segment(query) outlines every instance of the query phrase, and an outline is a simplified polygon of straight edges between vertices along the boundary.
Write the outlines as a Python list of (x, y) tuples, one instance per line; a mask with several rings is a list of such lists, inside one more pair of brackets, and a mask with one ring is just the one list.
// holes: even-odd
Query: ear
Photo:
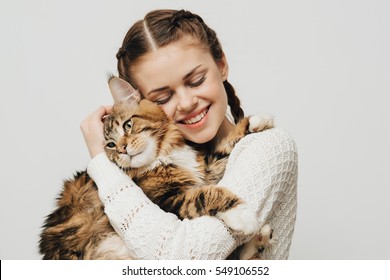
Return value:
[(140, 93), (132, 87), (129, 83), (122, 79), (117, 77), (111, 77), (109, 81), (109, 87), (114, 100), (114, 103), (129, 102), (136, 102), (138, 103), (141, 99)]
[(226, 57), (224, 53), (222, 53), (222, 58), (216, 62), (219, 69), (219, 71), (223, 81), (226, 81), (228, 77), (229, 70), (228, 63)]

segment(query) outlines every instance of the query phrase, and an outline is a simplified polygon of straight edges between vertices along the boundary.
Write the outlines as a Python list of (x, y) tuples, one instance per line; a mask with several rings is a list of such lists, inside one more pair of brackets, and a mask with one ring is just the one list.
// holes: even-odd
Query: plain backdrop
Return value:
[(1, 0), (0, 9), (1, 50), (0, 54), (1, 132), (0, 142), (1, 202), (0, 259), (40, 259), (37, 243), (44, 217), (52, 211), (64, 179), (70, 178), (74, 172), (85, 168), (90, 159), (79, 128), (80, 122), (101, 104), (112, 104), (106, 81), (107, 72), (117, 73), (115, 55), (129, 27), (151, 10), (161, 8), (184, 8), (199, 14), (218, 34), (229, 62), (231, 83), (236, 87), (246, 113), (267, 112), (275, 116), (277, 126), (286, 129), (297, 142), (299, 157), (298, 215), (289, 259), (390, 259), (390, 163), (390, 80), (390, 2), (385, 0), (269, 1), (131, 1), (21, 0), (9, 1)]

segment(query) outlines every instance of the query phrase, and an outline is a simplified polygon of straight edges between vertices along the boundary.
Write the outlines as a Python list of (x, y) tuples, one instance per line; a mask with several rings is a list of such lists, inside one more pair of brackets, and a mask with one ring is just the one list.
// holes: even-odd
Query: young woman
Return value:
[[(129, 82), (139, 90), (144, 97), (159, 104), (168, 116), (174, 120), (186, 139), (197, 145), (212, 145), (232, 129), (233, 125), (226, 116), (228, 105), (236, 123), (244, 114), (234, 90), (227, 80), (228, 76), (228, 63), (214, 31), (208, 27), (200, 17), (187, 11), (157, 10), (147, 14), (144, 19), (137, 22), (130, 28), (117, 55), (119, 76)], [(103, 106), (94, 112), (82, 122), (81, 128), (92, 159), (88, 167), (88, 173), (96, 183), (107, 214), (113, 226), (124, 241), (134, 257), (138, 259), (224, 259), (238, 246), (249, 238), (234, 236), (222, 222), (216, 218), (207, 216), (181, 221), (174, 215), (163, 211), (146, 197), (138, 186), (108, 159), (104, 152), (102, 119), (110, 110), (110, 106)], [(296, 200), (297, 156), (294, 142), (287, 133), (279, 129), (271, 129), (260, 133), (251, 134), (243, 138), (236, 146), (230, 156), (223, 179), (220, 183), (247, 201), (257, 214), (260, 225), (267, 223), (272, 225), (274, 243), (265, 253), (266, 259), (287, 259), (296, 217)]]

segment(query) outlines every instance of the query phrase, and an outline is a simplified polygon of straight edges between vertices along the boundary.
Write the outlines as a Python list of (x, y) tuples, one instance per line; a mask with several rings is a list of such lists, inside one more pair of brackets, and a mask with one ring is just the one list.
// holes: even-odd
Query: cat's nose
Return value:
[(127, 154), (127, 149), (126, 151), (127, 145), (123, 144), (124, 145), (119, 145), (117, 148), (117, 152), (121, 154)]

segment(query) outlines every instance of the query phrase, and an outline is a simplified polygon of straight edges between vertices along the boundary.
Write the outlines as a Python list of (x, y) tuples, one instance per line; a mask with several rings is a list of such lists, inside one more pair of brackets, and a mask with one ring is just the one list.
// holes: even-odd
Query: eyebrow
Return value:
[(183, 80), (185, 80), (189, 78), (196, 70), (202, 66), (202, 64), (201, 64), (197, 66), (193, 69), (187, 74), (184, 76)]
[[(202, 64), (199, 65), (194, 68), (188, 73), (184, 76), (182, 80), (184, 81), (185, 80), (189, 78), (196, 70), (202, 66)], [(152, 94), (150, 93), (166, 90), (170, 89), (169, 88), (168, 86), (165, 86), (160, 88), (154, 89), (152, 90), (147, 93), (146, 96)]]

